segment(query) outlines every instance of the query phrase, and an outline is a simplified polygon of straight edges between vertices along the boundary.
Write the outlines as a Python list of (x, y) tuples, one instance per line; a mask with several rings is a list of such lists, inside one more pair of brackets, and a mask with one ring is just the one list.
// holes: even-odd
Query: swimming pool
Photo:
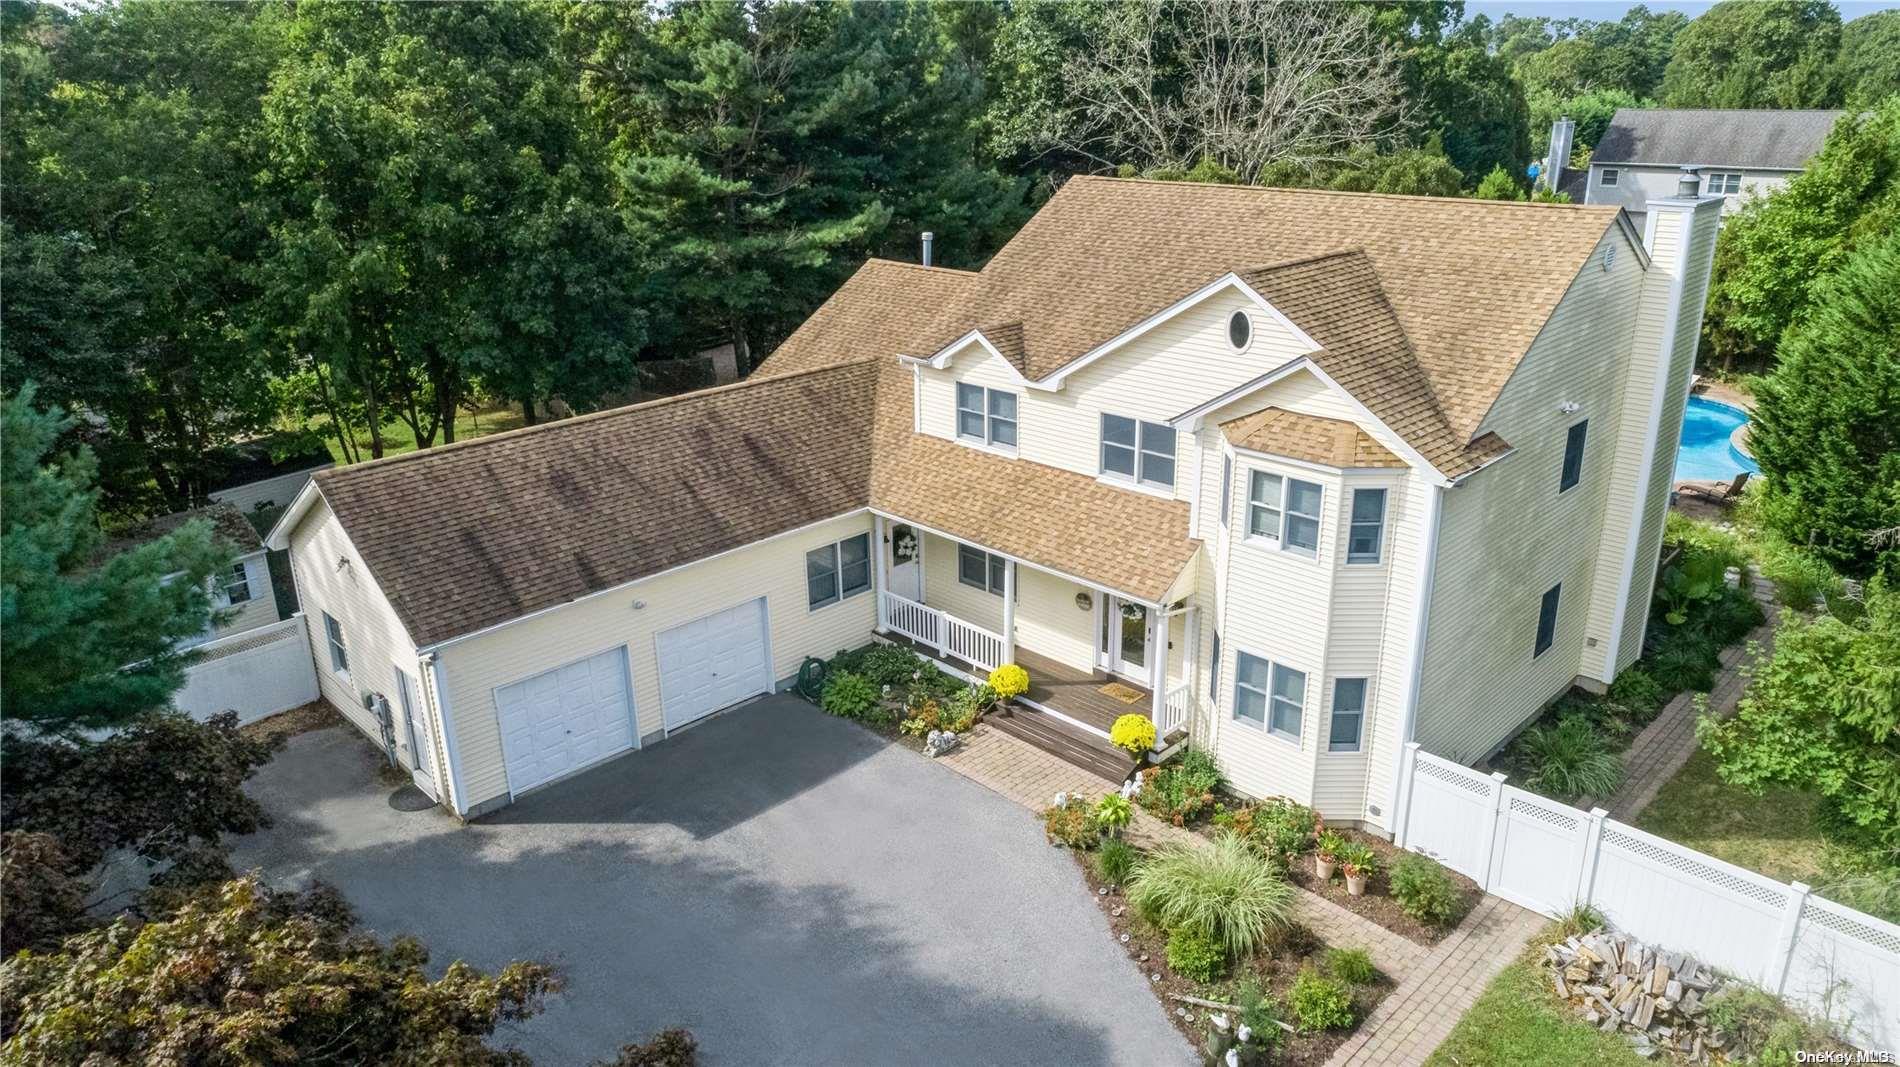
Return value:
[(1754, 461), (1729, 444), (1732, 433), (1749, 420), (1743, 409), (1693, 394), (1687, 402), (1673, 480), (1727, 481), (1744, 471), (1757, 475), (1760, 469)]

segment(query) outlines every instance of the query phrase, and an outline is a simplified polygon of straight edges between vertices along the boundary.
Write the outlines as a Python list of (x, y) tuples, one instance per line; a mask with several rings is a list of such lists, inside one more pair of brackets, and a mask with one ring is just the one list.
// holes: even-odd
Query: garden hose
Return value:
[(794, 689), (800, 695), (816, 703), (820, 699), (828, 673), (828, 666), (825, 660), (817, 657), (807, 657), (799, 669)]

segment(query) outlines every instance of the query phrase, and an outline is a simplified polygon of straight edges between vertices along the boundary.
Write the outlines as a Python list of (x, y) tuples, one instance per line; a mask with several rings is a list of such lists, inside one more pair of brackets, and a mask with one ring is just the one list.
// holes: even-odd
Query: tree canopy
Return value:
[(1840, 12), (1825, 0), (1723, 0), (1685, 26), (1676, 37), (1660, 91), (1664, 106), (1688, 108), (1825, 108), (1840, 101), (1835, 68), (1841, 37)]

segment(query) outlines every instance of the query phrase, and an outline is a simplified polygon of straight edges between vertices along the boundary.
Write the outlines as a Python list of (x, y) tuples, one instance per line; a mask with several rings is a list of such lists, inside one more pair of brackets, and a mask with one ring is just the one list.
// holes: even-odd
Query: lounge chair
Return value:
[(1741, 496), (1751, 476), (1751, 472), (1743, 471), (1730, 481), (1705, 485), (1697, 483), (1686, 483), (1677, 491), (1681, 494), (1692, 494), (1719, 504), (1731, 503)]

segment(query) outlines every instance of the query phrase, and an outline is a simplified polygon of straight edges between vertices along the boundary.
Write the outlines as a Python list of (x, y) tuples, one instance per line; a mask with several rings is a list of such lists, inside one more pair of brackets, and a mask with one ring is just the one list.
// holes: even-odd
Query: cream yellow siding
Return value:
[[(1090, 587), (1030, 566), (1017, 564), (1016, 645), (1083, 671), (1093, 669), (1096, 643), (1094, 633), (1101, 595)], [(958, 581), (958, 542), (927, 533), (922, 537), (925, 572), (925, 603), (999, 635), (1003, 632), (1002, 596)], [(1088, 596), (1087, 605), (1078, 605), (1078, 593)]]
[[(381, 727), (375, 716), (363, 707), (364, 694), (381, 694), (397, 707), (398, 693), (394, 673), (398, 665), (415, 672), (418, 656), (415, 646), (368, 568), (326, 503), (319, 498), (289, 534), (289, 558), (298, 597), (305, 615), (321, 695), (359, 729), (381, 745)], [(344, 637), (349, 670), (341, 673), (333, 668), (323, 615), (336, 618)]]
[[(955, 385), (959, 381), (1008, 390), (1018, 395), (1018, 458), (1090, 475), (1099, 474), (1100, 418), (1104, 412), (1160, 423), (1306, 353), (1308, 346), (1241, 291), (1227, 290), (1218, 293), (1070, 375), (1055, 392), (1027, 387), (1011, 366), (972, 341), (954, 355), (946, 369), (923, 368), (919, 425), (923, 432), (956, 440)], [(1197, 461), (1189, 434), (1177, 438), (1174, 497), (1191, 499)], [(1244, 351), (1237, 351), (1228, 343), (1227, 322), (1235, 310), (1248, 310), (1254, 336)]]
[(1365, 808), (1362, 823), (1388, 829), (1392, 810), (1393, 777), (1404, 738), (1407, 703), (1411, 696), (1419, 622), (1420, 598), (1432, 498), (1443, 491), (1432, 477), (1411, 471), (1389, 495), (1386, 554), (1385, 612), (1381, 621), (1381, 646), (1368, 697), (1368, 714), (1365, 726)]
[[(258, 552), (240, 558), (237, 562), (245, 568), (249, 599), (226, 609), (228, 613), (225, 619), (212, 629), (215, 637), (223, 637), (278, 622), (280, 618), (272, 588), (268, 561), (265, 553)], [(223, 603), (221, 596), (217, 601)]]
[[(1481, 426), (1508, 441), (1515, 451), (1446, 491), (1415, 734), (1426, 750), (1465, 762), (1484, 757), (1579, 675), (1587, 641), (1601, 643), (1608, 634), (1588, 632), (1605, 505), (1611, 482), (1630, 475), (1611, 464), (1624, 408), (1624, 384), (1644, 270), (1620, 226), (1608, 231), (1536, 339)], [(1560, 471), (1569, 428), (1586, 418), (1589, 422), (1580, 484), (1559, 493)], [(1554, 646), (1533, 657), (1540, 600), (1547, 589), (1562, 584)]]
[(859, 512), (801, 529), (439, 647), (467, 808), (488, 805), (510, 794), (494, 697), (496, 689), (566, 663), (624, 645), (629, 649), (638, 737), (650, 739), (664, 730), (655, 639), (659, 632), (762, 596), (767, 600), (773, 678), (792, 678), (806, 656), (826, 656), (869, 642), (876, 617), (875, 594), (869, 590), (812, 611), (808, 606), (805, 559), (808, 551), (872, 529), (870, 514)]

